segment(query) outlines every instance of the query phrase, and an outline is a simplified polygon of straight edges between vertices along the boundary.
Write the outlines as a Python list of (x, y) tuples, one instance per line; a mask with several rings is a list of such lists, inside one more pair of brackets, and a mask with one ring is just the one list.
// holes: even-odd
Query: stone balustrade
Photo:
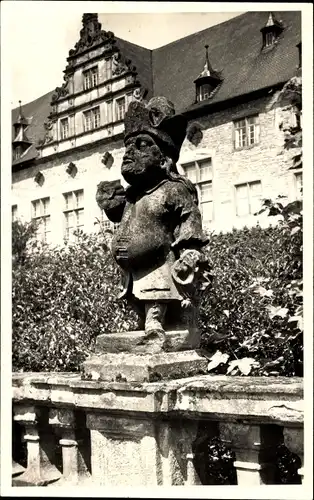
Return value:
[[(199, 454), (208, 440), (215, 436), (232, 452), (236, 481), (239, 486), (275, 484), (275, 452), (278, 445), (283, 444), (299, 457), (300, 466), (298, 472), (303, 482), (303, 381), (297, 378), (234, 377), (203, 375), (169, 381), (147, 383), (82, 381), (80, 374), (33, 374), (13, 374), (13, 420), (22, 437), (19, 444), (16, 431), (13, 449), (12, 485), (17, 486), (33, 485), (42, 486), (82, 485), (109, 486), (162, 486), (207, 484), (200, 464), (205, 463)], [(24, 460), (19, 453), (25, 443), (27, 450)]]

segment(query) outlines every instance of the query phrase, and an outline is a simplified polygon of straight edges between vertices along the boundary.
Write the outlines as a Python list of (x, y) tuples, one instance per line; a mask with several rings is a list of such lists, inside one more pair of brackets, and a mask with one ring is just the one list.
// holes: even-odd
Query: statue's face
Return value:
[(128, 139), (125, 144), (126, 148), (122, 163), (121, 172), (125, 180), (131, 185), (136, 185), (142, 183), (146, 183), (148, 179), (159, 178), (162, 169), (161, 165), (163, 160), (163, 155), (159, 147), (151, 136), (143, 133)]

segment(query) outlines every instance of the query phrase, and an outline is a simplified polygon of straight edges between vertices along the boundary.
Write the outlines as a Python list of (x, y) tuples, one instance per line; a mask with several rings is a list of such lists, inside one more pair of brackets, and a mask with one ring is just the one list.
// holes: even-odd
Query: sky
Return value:
[(156, 48), (193, 33), (225, 21), (244, 12), (238, 9), (234, 12), (207, 12), (209, 4), (202, 4), (204, 12), (169, 12), (169, 6), (178, 8), (181, 4), (167, 2), (163, 12), (149, 12), (162, 4), (151, 2), (149, 4), (136, 2), (136, 7), (141, 7), (142, 13), (126, 12), (133, 2), (129, 2), (127, 6), (123, 8), (124, 2), (89, 2), (69, 2), (25, 1), (7, 1), (2, 3), (7, 8), (2, 10), (6, 30), (3, 36), (6, 47), (10, 47), (9, 56), (10, 74), (11, 108), (17, 107), (19, 99), (25, 104), (49, 92), (63, 83), (63, 72), (68, 54), (78, 40), (81, 27), (82, 13), (87, 12), (98, 12), (102, 28), (107, 31), (113, 31), (116, 36), (150, 49)]

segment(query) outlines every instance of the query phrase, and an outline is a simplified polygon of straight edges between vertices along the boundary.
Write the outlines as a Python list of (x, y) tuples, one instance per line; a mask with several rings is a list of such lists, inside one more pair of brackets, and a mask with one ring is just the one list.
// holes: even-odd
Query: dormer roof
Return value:
[(208, 80), (206, 79), (217, 80), (218, 83), (219, 82), (221, 81), (220, 74), (216, 71), (215, 71), (210, 63), (209, 58), (208, 49), (209, 47), (206, 43), (205, 47), (206, 53), (205, 58), (205, 62), (204, 67), (202, 71), (199, 75), (194, 82), (195, 83), (196, 83)]

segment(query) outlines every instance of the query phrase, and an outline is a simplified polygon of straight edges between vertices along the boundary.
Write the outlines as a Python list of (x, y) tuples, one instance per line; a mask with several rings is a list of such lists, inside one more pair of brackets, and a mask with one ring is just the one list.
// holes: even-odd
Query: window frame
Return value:
[[(258, 112), (253, 114), (247, 115), (233, 120), (233, 140), (234, 150), (236, 151), (245, 149), (249, 149), (259, 144), (260, 142), (260, 120)], [(245, 128), (245, 144), (240, 144), (240, 140), (237, 146), (237, 131)], [(250, 136), (251, 131), (250, 128), (253, 124), (254, 128), (254, 142), (249, 144), (248, 143), (248, 139)], [(237, 127), (237, 123), (244, 122), (244, 127)], [(248, 121), (255, 118), (255, 122), (251, 125)]]
[[(235, 211), (236, 217), (240, 218), (254, 216), (255, 211), (257, 210), (252, 211), (252, 203), (251, 186), (255, 184), (259, 184), (260, 186), (260, 199), (261, 201), (263, 197), (262, 192), (262, 181), (260, 180), (251, 180), (253, 181), (242, 182), (244, 183), (239, 183), (234, 186)], [(246, 186), (247, 188), (247, 199), (248, 203), (249, 211), (247, 214), (239, 215), (238, 212), (238, 204), (237, 189)]]
[[(77, 242), (77, 236), (74, 236), (74, 240), (71, 240), (71, 235), (70, 230), (73, 229), (72, 234), (73, 236), (73, 232), (84, 227), (84, 219), (82, 224), (77, 224), (79, 216), (78, 214), (81, 212), (84, 218), (84, 189), (76, 189), (63, 193), (64, 205), (63, 211), (64, 217), (63, 216), (64, 224), (64, 231), (63, 229), (64, 240), (70, 243), (74, 243)], [(76, 222), (77, 223), (72, 226), (69, 225), (69, 216), (70, 212), (72, 214)], [(69, 206), (69, 200), (68, 195), (71, 195), (71, 200), (76, 199), (76, 204), (71, 203), (71, 206)], [(79, 204), (78, 194), (83, 194)]]
[[(65, 140), (69, 138), (70, 136), (70, 132), (69, 117), (65, 117), (60, 119), (60, 138), (61, 140)], [(64, 125), (66, 122), (67, 126), (65, 128)], [(67, 133), (65, 135), (64, 132), (66, 129)]]
[[(301, 170), (298, 171), (293, 173), (294, 177), (294, 191), (295, 199), (299, 201), (303, 199), (303, 171)], [(299, 191), (298, 184), (298, 178), (301, 178), (301, 186), (302, 192)]]
[[(125, 117), (126, 111), (126, 96), (124, 95), (115, 99), (115, 121), (123, 121)], [(123, 114), (122, 118), (119, 114), (121, 108), (119, 108), (119, 102), (122, 102), (123, 100)]]
[[(83, 131), (85, 132), (89, 132), (97, 129), (101, 127), (101, 121), (100, 106), (97, 106), (84, 111), (83, 112)], [(91, 125), (90, 127), (86, 127), (87, 122), (88, 124), (87, 117), (89, 117), (88, 119)], [(96, 115), (98, 120), (97, 125), (96, 123), (96, 119), (95, 121)]]
[(99, 218), (97, 218), (99, 221), (99, 231), (105, 230), (103, 231), (109, 230), (113, 232), (115, 232), (117, 228), (118, 228), (120, 223), (115, 223), (109, 220), (106, 216), (104, 211), (103, 210), (99, 208), (100, 214)]
[(14, 148), (13, 153), (13, 161), (20, 159), (23, 153), (22, 146), (20, 145), (18, 145)]
[[(197, 98), (198, 102), (201, 102), (209, 99), (213, 90), (210, 85), (209, 83), (204, 83), (198, 87), (197, 92)], [(207, 89), (207, 91), (204, 90), (205, 86)]]
[(18, 217), (18, 206), (17, 204), (13, 204), (12, 206), (11, 204), (11, 218), (12, 222), (13, 222), (17, 221)]
[[(215, 219), (214, 208), (214, 203), (213, 180), (213, 162), (212, 157), (205, 157), (207, 158), (202, 158), (192, 161), (181, 164), (184, 174), (193, 184), (197, 189), (199, 204), (199, 208), (202, 216), (202, 220), (205, 224), (208, 223), (213, 223)], [(211, 200), (202, 201), (202, 191), (201, 193), (202, 186), (207, 185), (205, 184), (210, 184), (211, 188)], [(209, 219), (205, 219), (203, 213), (203, 205), (208, 203), (212, 203), (211, 218)], [(202, 178), (201, 169), (201, 165), (210, 162), (210, 173), (206, 176)], [(196, 175), (195, 176), (195, 182), (187, 176), (186, 168), (194, 165)]]
[[(98, 86), (99, 84), (99, 70), (98, 65), (97, 65), (87, 69), (82, 72), (83, 74), (83, 90), (85, 91), (90, 90)], [(96, 77), (95, 82), (94, 79), (95, 75)]]
[(269, 47), (273, 45), (275, 43), (276, 37), (275, 33), (273, 31), (269, 31), (265, 33), (265, 42), (264, 47)]
[[(37, 241), (42, 241), (40, 242), (48, 243), (48, 239), (47, 235), (51, 233), (51, 223), (50, 200), (50, 196), (45, 197), (36, 199), (31, 201), (31, 205), (32, 209), (31, 219), (39, 223), (36, 232), (36, 237)], [(37, 215), (36, 203), (39, 203), (40, 213)], [(48, 200), (48, 212), (46, 209), (44, 202)], [(48, 230), (47, 227), (47, 222), (48, 224)]]
[(111, 57), (109, 58), (105, 58), (104, 61), (104, 82), (106, 82), (112, 79), (112, 59)]

